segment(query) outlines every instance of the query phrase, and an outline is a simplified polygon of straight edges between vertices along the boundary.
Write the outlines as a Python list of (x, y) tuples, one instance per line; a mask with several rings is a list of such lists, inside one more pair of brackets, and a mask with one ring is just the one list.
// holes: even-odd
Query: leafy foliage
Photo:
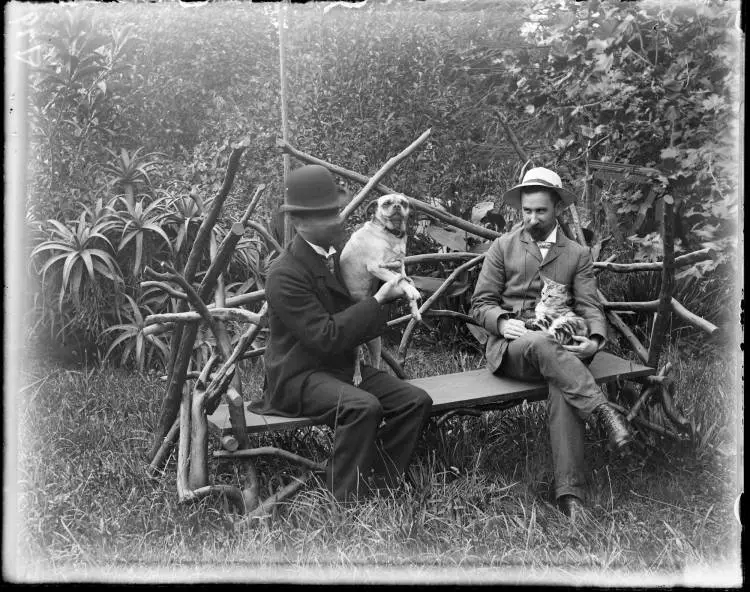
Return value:
[[(656, 210), (662, 201), (673, 203), (683, 229), (680, 238), (683, 251), (709, 246), (723, 252), (720, 262), (726, 261), (736, 247), (738, 123), (736, 117), (739, 102), (737, 6), (729, 2), (637, 3), (577, 2), (565, 1), (559, 9), (541, 1), (529, 6), (526, 37), (540, 48), (532, 52), (505, 51), (502, 60), (510, 75), (496, 90), (498, 103), (505, 110), (530, 116), (529, 134), (544, 138), (550, 148), (534, 155), (552, 163), (569, 179), (585, 179), (585, 160), (596, 159), (657, 169), (648, 185), (656, 191)], [(643, 208), (647, 190), (620, 183), (620, 191), (611, 196), (613, 206), (626, 228)], [(629, 237), (643, 260), (659, 254), (660, 247), (653, 226), (640, 235)], [(687, 270), (699, 276), (705, 267)]]
[[(146, 301), (139, 304), (130, 296), (126, 294), (127, 306), (122, 306), (119, 312), (121, 319), (125, 321), (108, 327), (104, 332), (118, 334), (111, 342), (104, 357), (105, 362), (115, 351), (120, 350), (120, 365), (125, 366), (130, 359), (134, 361), (136, 368), (142, 372), (151, 365), (152, 357), (159, 356), (161, 364), (165, 364), (169, 354), (169, 350), (165, 341), (157, 336), (144, 334), (145, 325), (145, 314), (154, 314), (155, 312), (150, 302)], [(147, 347), (150, 343), (154, 347)]]
[[(517, 215), (498, 202), (500, 193), (517, 180), (521, 166), (495, 113), (500, 109), (535, 161), (558, 168), (568, 184), (585, 179), (587, 158), (657, 168), (662, 173), (646, 186), (609, 182), (585, 216), (596, 219), (599, 235), (618, 222), (627, 228), (647, 210), (650, 217), (630, 243), (611, 244), (617, 252), (649, 260), (661, 255), (653, 221), (664, 200), (674, 200), (681, 223), (680, 249), (715, 246), (730, 264), (737, 204), (735, 181), (737, 79), (736, 42), (732, 29), (736, 8), (732, 3), (690, 1), (682, 4), (573, 2), (523, 4), (502, 0), (446, 4), (396, 3), (328, 14), (313, 3), (289, 8), (285, 30), (285, 76), (290, 142), (304, 151), (368, 175), (430, 126), (431, 138), (388, 175), (387, 184), (466, 219), (489, 211), (509, 229)], [(144, 302), (137, 280), (145, 262), (168, 257), (181, 268), (209, 203), (221, 186), (233, 141), (251, 138), (213, 239), (217, 244), (260, 182), (268, 187), (256, 216), (270, 221), (282, 196), (282, 159), (274, 143), (281, 134), (279, 62), (280, 8), (273, 4), (225, 3), (186, 10), (177, 4), (161, 3), (147, 7), (70, 5), (23, 8), (19, 26), (29, 49), (17, 57), (29, 64), (29, 218), (56, 220), (75, 235), (83, 207), (88, 220), (117, 250), (118, 271), (116, 275), (134, 303)], [(97, 323), (84, 323), (83, 309), (67, 298), (79, 272), (62, 284), (63, 256), (46, 269), (44, 291), (63, 309), (60, 327), (83, 327), (101, 339), (101, 323), (116, 321), (111, 279), (98, 286)], [(234, 294), (262, 287), (268, 256), (261, 240), (243, 238), (224, 279)], [(434, 236), (419, 235), (409, 248), (434, 251)], [(45, 248), (34, 255), (41, 265), (64, 251)], [(707, 263), (687, 270), (694, 275), (716, 274)], [(66, 242), (61, 236), (35, 238), (35, 246), (49, 240)], [(89, 285), (84, 259), (79, 283)]]
[(37, 246), (31, 253), (32, 257), (50, 253), (48, 257), (41, 266), (40, 273), (44, 282), (47, 272), (57, 272), (59, 279), (59, 295), (58, 300), (60, 309), (65, 298), (70, 296), (76, 304), (81, 302), (81, 291), (105, 278), (115, 283), (121, 281), (119, 269), (112, 253), (112, 246), (108, 238), (102, 233), (108, 223), (89, 224), (85, 210), (71, 227), (55, 220), (48, 220), (50, 238)]
[[(115, 227), (120, 233), (120, 239), (117, 249), (119, 253), (131, 245), (134, 250), (132, 273), (133, 277), (137, 277), (142, 269), (142, 263), (148, 263), (149, 250), (158, 253), (158, 246), (164, 246), (170, 253), (172, 249), (169, 238), (160, 223), (164, 215), (163, 203), (167, 197), (159, 198), (144, 206), (144, 199), (133, 204), (126, 198), (120, 197), (116, 199), (121, 202), (125, 209), (115, 215), (116, 222)], [(144, 251), (147, 255), (144, 260)]]

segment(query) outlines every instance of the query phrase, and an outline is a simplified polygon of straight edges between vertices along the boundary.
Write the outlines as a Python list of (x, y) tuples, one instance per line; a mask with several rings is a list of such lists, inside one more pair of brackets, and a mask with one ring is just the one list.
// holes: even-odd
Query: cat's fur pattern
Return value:
[(574, 344), (573, 335), (587, 337), (589, 333), (586, 321), (572, 310), (574, 299), (568, 286), (542, 276), (543, 285), (540, 298), (535, 308), (535, 317), (524, 322), (528, 330), (542, 330), (547, 332), (562, 345)]

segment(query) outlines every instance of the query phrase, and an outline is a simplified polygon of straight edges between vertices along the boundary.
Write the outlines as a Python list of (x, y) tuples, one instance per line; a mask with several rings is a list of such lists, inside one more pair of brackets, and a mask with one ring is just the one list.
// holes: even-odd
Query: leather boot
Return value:
[(633, 438), (625, 421), (621, 414), (609, 405), (605, 403), (596, 408), (595, 415), (607, 433), (611, 447), (616, 450), (620, 450), (632, 442)]
[(571, 522), (574, 522), (585, 514), (585, 508), (581, 499), (574, 495), (570, 494), (561, 495), (557, 500), (557, 505), (561, 512), (569, 518)]

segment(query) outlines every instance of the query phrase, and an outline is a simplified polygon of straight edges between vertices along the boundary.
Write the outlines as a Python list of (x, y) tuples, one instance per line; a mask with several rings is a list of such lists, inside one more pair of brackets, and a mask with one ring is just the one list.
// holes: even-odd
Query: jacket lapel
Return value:
[(526, 230), (522, 230), (520, 234), (520, 240), (522, 244), (526, 251), (532, 255), (537, 261), (542, 262), (542, 255), (540, 250), (535, 241), (529, 235)]
[(292, 244), (292, 252), (294, 256), (298, 258), (313, 275), (323, 281), (328, 288), (341, 294), (351, 299), (351, 295), (340, 280), (339, 252), (334, 256), (336, 263), (335, 267), (336, 271), (336, 275), (331, 274), (322, 256), (315, 252), (305, 240), (301, 236), (296, 235)]
[(558, 227), (556, 241), (549, 249), (546, 256), (543, 261), (542, 266), (544, 266), (548, 264), (558, 257), (564, 250), (567, 245), (568, 238), (565, 236), (560, 227)]

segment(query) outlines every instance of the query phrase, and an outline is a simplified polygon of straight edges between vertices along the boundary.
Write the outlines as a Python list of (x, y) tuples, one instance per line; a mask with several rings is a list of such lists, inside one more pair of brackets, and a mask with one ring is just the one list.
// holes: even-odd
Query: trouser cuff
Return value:
[(586, 499), (585, 498), (585, 490), (583, 487), (574, 485), (563, 484), (559, 486), (555, 485), (555, 498), (558, 499), (564, 495), (573, 495), (577, 497), (582, 500)]

